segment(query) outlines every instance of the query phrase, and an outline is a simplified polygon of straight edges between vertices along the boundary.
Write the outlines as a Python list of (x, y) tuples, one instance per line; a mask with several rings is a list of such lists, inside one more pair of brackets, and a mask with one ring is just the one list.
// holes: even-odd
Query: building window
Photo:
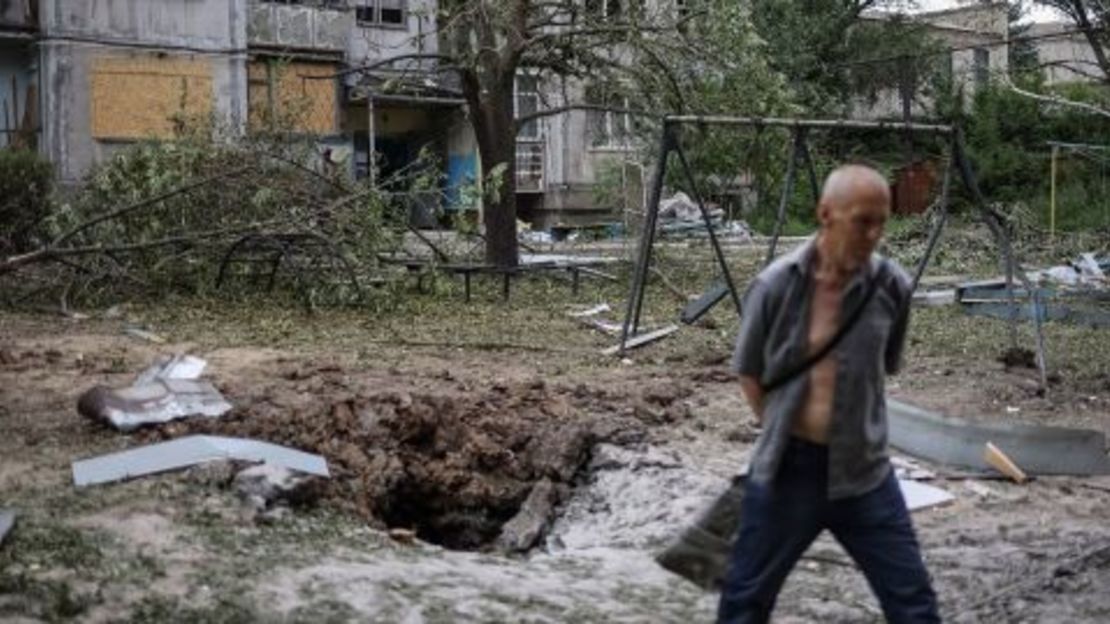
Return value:
[(407, 0), (357, 0), (355, 6), (356, 20), (361, 25), (396, 27), (404, 27), (407, 8)]
[(590, 146), (597, 148), (627, 148), (630, 144), (633, 130), (631, 116), (627, 111), (630, 107), (627, 96), (614, 93), (609, 89), (598, 86), (587, 88), (586, 100), (589, 105), (616, 110), (591, 109), (587, 111), (588, 124), (587, 129)]
[(984, 48), (975, 48), (973, 51), (974, 55), (973, 60), (973, 73), (975, 84), (977, 88), (984, 87), (988, 84), (990, 76), (990, 51)]
[[(514, 83), (514, 117), (519, 118), (539, 112), (540, 108), (539, 79), (534, 75), (518, 75)], [(534, 119), (521, 125), (516, 139), (522, 141), (536, 141), (541, 139), (539, 120)]]

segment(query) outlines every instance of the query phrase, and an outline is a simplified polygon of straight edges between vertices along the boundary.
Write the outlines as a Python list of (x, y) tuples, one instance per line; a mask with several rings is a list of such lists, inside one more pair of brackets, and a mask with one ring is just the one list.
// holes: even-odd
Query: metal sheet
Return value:
[(1028, 473), (1044, 475), (1077, 475), (1110, 474), (1110, 460), (1107, 456), (1105, 436), (1100, 431), (1019, 424), (999, 424), (974, 422), (938, 414), (898, 401), (888, 399), (889, 441), (892, 446), (909, 454), (941, 464), (985, 471), (990, 470), (983, 458), (983, 450), (988, 440), (1003, 448), (1013, 461)]
[(162, 423), (188, 416), (218, 417), (231, 410), (232, 406), (210, 382), (191, 379), (164, 379), (158, 378), (151, 382), (118, 389), (96, 387), (81, 395), (77, 410), (88, 418), (105, 421), (121, 431), (129, 431), (146, 424)]
[(72, 470), (75, 485), (79, 487), (104, 483), (180, 469), (209, 461), (224, 459), (269, 463), (306, 473), (325, 477), (329, 476), (326, 460), (321, 456), (261, 441), (237, 438), (195, 435), (74, 462)]
[(200, 377), (207, 365), (205, 360), (191, 355), (178, 354), (170, 356), (163, 356), (140, 374), (133, 383), (133, 385), (140, 385), (152, 382), (159, 379), (175, 379), (194, 380)]

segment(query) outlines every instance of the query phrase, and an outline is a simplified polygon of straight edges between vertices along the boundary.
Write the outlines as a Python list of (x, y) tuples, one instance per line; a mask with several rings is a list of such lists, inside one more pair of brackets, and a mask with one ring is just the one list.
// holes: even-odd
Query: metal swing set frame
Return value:
[[(948, 149), (940, 197), (935, 208), (936, 216), (924, 254), (914, 272), (913, 287), (917, 285), (930, 259), (947, 219), (952, 173), (956, 174), (972, 197), (980, 216), (991, 231), (1001, 252), (1006, 282), (1006, 296), (1010, 311), (1008, 318), (1011, 347), (1017, 347), (1017, 322), (1019, 310), (1014, 290), (1015, 274), (1036, 306), (1038, 294), (1014, 256), (1011, 241), (1002, 217), (989, 206), (979, 187), (967, 154), (961, 129), (954, 125), (836, 119), (770, 118), (729, 116), (670, 115), (663, 118), (657, 160), (652, 180), (643, 229), (639, 242), (620, 339), (617, 350), (622, 356), (639, 332), (642, 310), (657, 232), (660, 205), (669, 158), (674, 154), (707, 230), (708, 238), (720, 271), (721, 280), (683, 310), (682, 321), (688, 324), (694, 322), (727, 296), (732, 302), (738, 316), (742, 313), (741, 299), (692, 170), (682, 146), (681, 129), (687, 126), (705, 127), (712, 126), (759, 129), (772, 127), (787, 128), (791, 133), (791, 149), (765, 263), (772, 262), (786, 216), (786, 208), (794, 190), (799, 163), (805, 166), (814, 201), (819, 197), (818, 178), (808, 146), (808, 133), (812, 130), (844, 130), (905, 133), (912, 135), (938, 135), (948, 138)], [(1047, 388), (1044, 340), (1040, 316), (1034, 313), (1037, 342), (1036, 357), (1042, 391)]]

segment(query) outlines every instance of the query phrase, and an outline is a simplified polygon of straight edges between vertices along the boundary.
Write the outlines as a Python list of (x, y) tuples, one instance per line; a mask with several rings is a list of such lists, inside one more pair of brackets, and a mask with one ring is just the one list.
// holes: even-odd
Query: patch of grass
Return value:
[(261, 620), (253, 604), (241, 597), (221, 597), (212, 604), (204, 606), (184, 605), (176, 598), (155, 595), (145, 597), (136, 604), (127, 618), (115, 621), (121, 624), (159, 624), (170, 622), (181, 624), (250, 624)]
[(40, 579), (25, 573), (10, 573), (4, 565), (0, 566), (0, 597), (0, 619), (4, 619), (8, 616), (21, 616), (38, 618), (50, 622), (68, 621), (85, 613), (88, 609), (101, 601), (95, 593), (76, 591), (67, 581), (51, 579)]
[(110, 540), (107, 535), (97, 532), (71, 527), (46, 518), (37, 518), (33, 521), (23, 519), (10, 536), (10, 540), (0, 552), (0, 567), (19, 566), (25, 568), (62, 568), (72, 570), (87, 570), (99, 567), (104, 561), (103, 549)]

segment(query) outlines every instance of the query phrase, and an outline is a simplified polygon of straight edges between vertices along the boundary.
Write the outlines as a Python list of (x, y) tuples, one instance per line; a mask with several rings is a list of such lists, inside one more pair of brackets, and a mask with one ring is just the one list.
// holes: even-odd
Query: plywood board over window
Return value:
[(338, 65), (331, 63), (288, 62), (275, 59), (262, 59), (248, 63), (249, 90), (248, 94), (250, 127), (255, 130), (274, 129), (288, 129), (309, 134), (328, 135), (337, 133), (338, 94), (336, 73), (339, 69)]
[(213, 107), (212, 67), (209, 61), (184, 58), (162, 57), (151, 54), (124, 58), (116, 57), (94, 59), (90, 78), (90, 99), (92, 136), (98, 139), (121, 139), (172, 138), (177, 120), (209, 114)]

